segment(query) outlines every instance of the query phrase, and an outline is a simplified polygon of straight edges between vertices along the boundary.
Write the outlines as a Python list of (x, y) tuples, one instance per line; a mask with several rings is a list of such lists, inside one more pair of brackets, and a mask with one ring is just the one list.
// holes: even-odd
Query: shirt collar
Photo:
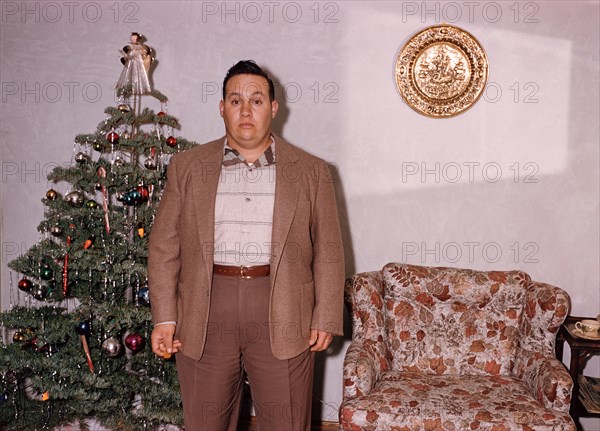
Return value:
[(264, 152), (259, 157), (259, 158), (252, 163), (248, 163), (243, 155), (229, 146), (226, 137), (224, 148), (223, 166), (232, 166), (241, 163), (253, 168), (266, 167), (275, 164), (275, 142), (273, 137), (271, 135), (271, 142)]

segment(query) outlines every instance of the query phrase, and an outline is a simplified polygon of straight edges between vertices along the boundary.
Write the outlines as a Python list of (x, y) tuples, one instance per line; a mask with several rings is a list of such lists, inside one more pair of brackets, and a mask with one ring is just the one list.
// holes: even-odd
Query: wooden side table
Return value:
[(569, 372), (573, 380), (574, 384), (570, 409), (570, 413), (576, 423), (579, 430), (582, 430), (578, 419), (581, 417), (600, 417), (599, 414), (589, 413), (579, 400), (579, 381), (578, 376), (582, 372), (588, 358), (593, 355), (600, 355), (600, 340), (594, 340), (578, 337), (573, 334), (576, 322), (585, 319), (594, 319), (589, 317), (584, 317), (568, 316), (559, 330), (555, 347), (556, 358), (562, 361), (563, 355), (564, 342), (568, 343), (571, 350), (571, 354)]

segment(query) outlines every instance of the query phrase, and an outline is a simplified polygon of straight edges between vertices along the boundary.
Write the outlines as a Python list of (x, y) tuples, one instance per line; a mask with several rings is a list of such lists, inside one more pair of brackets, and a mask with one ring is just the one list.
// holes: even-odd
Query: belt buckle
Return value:
[(251, 268), (250, 266), (242, 265), (240, 268), (240, 277), (245, 279), (249, 279), (253, 277), (250, 275), (246, 275), (245, 272), (246, 269), (250, 269)]

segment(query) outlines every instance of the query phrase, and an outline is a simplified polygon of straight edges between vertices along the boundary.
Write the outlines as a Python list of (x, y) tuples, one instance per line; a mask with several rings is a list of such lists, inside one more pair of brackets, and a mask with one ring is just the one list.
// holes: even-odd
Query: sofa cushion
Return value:
[(519, 327), (526, 292), (525, 287), (530, 280), (529, 276), (523, 272), (478, 271), (465, 269), (426, 267), (394, 263), (389, 263), (383, 269), (384, 296), (389, 358), (392, 363), (391, 369), (441, 375), (459, 374), (476, 375), (509, 375), (514, 365), (515, 354), (520, 334)]
[(534, 399), (524, 382), (516, 378), (503, 376), (442, 376), (427, 374), (393, 371), (385, 373), (368, 395), (359, 396), (344, 403), (340, 415), (342, 429), (378, 430), (408, 431), (417, 430), (448, 431), (486, 430), (501, 431), (524, 430), (552, 431), (569, 430), (572, 422), (568, 414), (546, 409)]

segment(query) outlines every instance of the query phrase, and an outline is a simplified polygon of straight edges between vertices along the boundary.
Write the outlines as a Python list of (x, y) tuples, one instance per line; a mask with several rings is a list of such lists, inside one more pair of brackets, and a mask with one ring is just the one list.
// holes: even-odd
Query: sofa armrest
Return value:
[(350, 345), (346, 353), (344, 361), (344, 386), (343, 397), (344, 401), (363, 395), (369, 394), (383, 373), (389, 369), (390, 363), (386, 356), (386, 348), (383, 340), (379, 340), (379, 342), (355, 340)]
[(519, 348), (517, 351), (516, 362), (513, 372), (514, 376), (524, 381), (531, 392), (546, 408), (563, 412), (568, 412), (570, 407), (573, 384), (571, 377), (563, 364), (557, 359), (551, 356), (546, 356), (541, 353)]
[(372, 271), (357, 274), (350, 277), (346, 280), (345, 287), (345, 301), (352, 320), (352, 332), (353, 340), (360, 340), (365, 339), (378, 340), (384, 333), (384, 309), (382, 276), (381, 271)]
[(560, 288), (544, 283), (524, 280), (523, 284), (527, 290), (522, 318), (520, 324), (521, 335), (519, 341), (520, 347), (525, 350), (541, 352), (549, 356), (553, 356), (555, 351), (556, 334), (566, 318), (570, 307), (570, 298), (567, 292)]

